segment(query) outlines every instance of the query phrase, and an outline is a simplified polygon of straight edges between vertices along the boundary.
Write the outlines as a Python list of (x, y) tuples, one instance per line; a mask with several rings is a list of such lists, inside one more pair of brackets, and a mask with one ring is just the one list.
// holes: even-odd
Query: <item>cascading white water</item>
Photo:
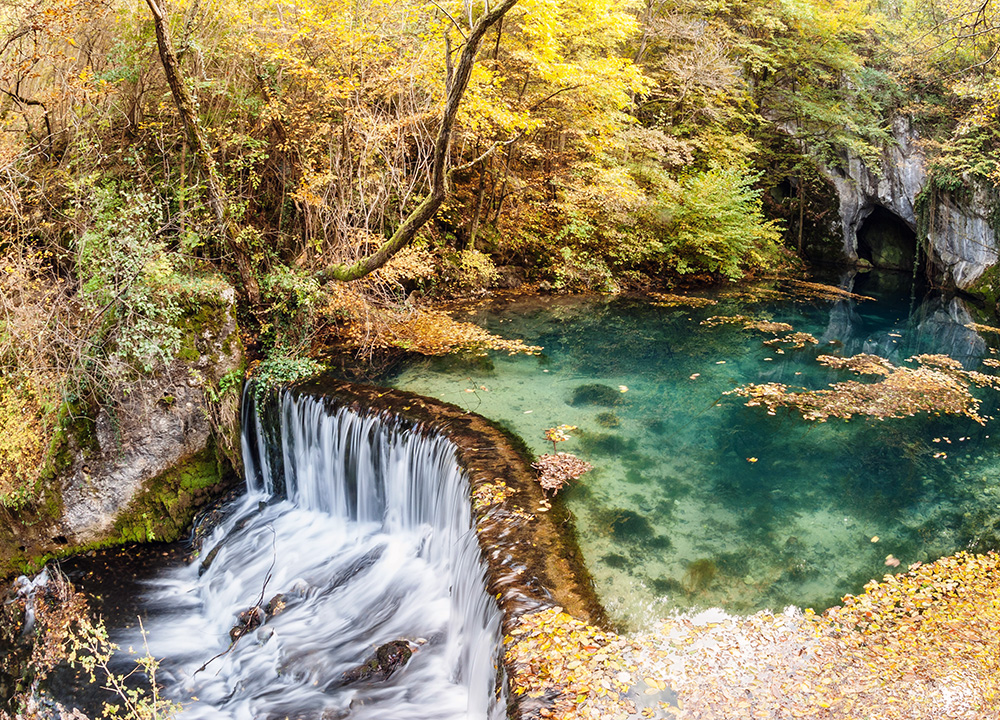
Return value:
[[(280, 448), (268, 443), (261, 421), (245, 394), (243, 445), (248, 494), (230, 507), (227, 518), (204, 543), (202, 558), (218, 548), (206, 570), (198, 561), (153, 583), (146, 629), (150, 653), (164, 659), (158, 678), (191, 718), (369, 718), (381, 720), (454, 719), (497, 720), (505, 715), (505, 699), (496, 694), (500, 651), (500, 611), (485, 589), (485, 568), (471, 520), (467, 478), (457, 463), (453, 444), (442, 435), (416, 431), (404, 423), (377, 416), (363, 416), (344, 408), (330, 410), (322, 399), (285, 392), (280, 405)], [(381, 643), (407, 638), (418, 646), (409, 662), (386, 679), (346, 683), (342, 674), (364, 663)], [(281, 593), (287, 608), (230, 646), (229, 632), (241, 612)], [(134, 645), (142, 641), (133, 636), (122, 640)]]

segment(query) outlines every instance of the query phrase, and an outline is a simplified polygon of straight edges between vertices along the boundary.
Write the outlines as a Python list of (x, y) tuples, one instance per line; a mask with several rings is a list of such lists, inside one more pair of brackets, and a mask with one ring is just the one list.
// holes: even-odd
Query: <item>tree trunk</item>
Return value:
[(196, 161), (205, 177), (209, 205), (215, 217), (217, 229), (228, 252), (232, 253), (245, 291), (250, 302), (255, 305), (259, 300), (259, 286), (252, 270), (248, 249), (230, 220), (227, 195), (208, 142), (197, 118), (194, 100), (185, 83), (178, 59), (171, 42), (164, 9), (157, 0), (145, 0), (153, 16), (159, 54), (169, 87), (188, 136), (192, 143)]
[(485, 198), (486, 168), (486, 164), (481, 164), (480, 169), (479, 186), (476, 199), (476, 206), (471, 220), (468, 240), (467, 245), (467, 249), (474, 250), (476, 238)]
[(436, 140), (432, 162), (431, 184), (428, 195), (423, 200), (400, 225), (389, 239), (374, 253), (365, 257), (350, 265), (342, 264), (330, 265), (317, 273), (317, 278), (324, 283), (331, 280), (350, 281), (362, 278), (385, 264), (389, 259), (412, 241), (416, 234), (435, 214), (446, 197), (448, 174), (445, 169), (450, 151), (451, 132), (463, 96), (469, 81), (479, 47), (486, 32), (494, 25), (516, 4), (517, 0), (505, 0), (502, 4), (480, 17), (469, 34), (459, 61), (453, 72), (449, 72), (450, 80), (448, 85), (445, 106)]
[(799, 179), (798, 196), (798, 228), (797, 249), (799, 257), (801, 258), (803, 250), (804, 213), (805, 199), (805, 181), (800, 173)]

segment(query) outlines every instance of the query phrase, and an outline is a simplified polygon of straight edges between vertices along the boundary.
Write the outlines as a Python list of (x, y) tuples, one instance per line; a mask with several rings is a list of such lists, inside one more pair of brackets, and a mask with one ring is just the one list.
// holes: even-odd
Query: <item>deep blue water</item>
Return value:
[[(726, 392), (746, 383), (777, 382), (816, 390), (841, 380), (866, 379), (816, 363), (818, 355), (878, 354), (900, 365), (917, 353), (946, 353), (970, 369), (993, 373), (981, 361), (995, 356), (1000, 334), (972, 330), (969, 309), (958, 299), (914, 293), (905, 276), (872, 274), (842, 281), (847, 288), (876, 299), (866, 302), (752, 294), (731, 290), (700, 294), (718, 303), (707, 307), (668, 307), (641, 297), (539, 297), (485, 302), (455, 316), (545, 349), (540, 356), (445, 357), (417, 361), (391, 380), (393, 385), (449, 401), (493, 418), (521, 435), (535, 453), (552, 452), (543, 430), (563, 423), (579, 427), (557, 450), (575, 453), (595, 466), (562, 496), (576, 517), (579, 542), (604, 604), (622, 626), (641, 626), (673, 609), (718, 606), (737, 612), (794, 605), (819, 609), (835, 604), (843, 594), (859, 592), (866, 581), (960, 549), (987, 550), (1000, 543), (1000, 467), (992, 419), (984, 426), (966, 417), (921, 415), (900, 419), (855, 418), (817, 423), (804, 420), (795, 410), (781, 409), (772, 415)], [(702, 325), (708, 317), (734, 315), (787, 323), (819, 340), (800, 349), (763, 344), (774, 335), (743, 328), (741, 324)], [(999, 400), (996, 391), (974, 389), (986, 416), (994, 414)], [(885, 565), (889, 555), (900, 560), (898, 569)]]

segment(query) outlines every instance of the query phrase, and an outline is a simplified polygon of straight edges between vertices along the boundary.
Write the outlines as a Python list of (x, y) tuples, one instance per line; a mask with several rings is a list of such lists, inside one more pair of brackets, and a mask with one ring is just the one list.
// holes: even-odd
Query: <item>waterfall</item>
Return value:
[[(158, 676), (169, 696), (183, 704), (185, 718), (330, 718), (499, 720), (505, 713), (505, 699), (497, 694), (501, 649), (499, 608), (485, 590), (485, 569), (472, 520), (468, 479), (456, 460), (454, 445), (446, 437), (400, 420), (331, 406), (324, 398), (285, 392), (278, 398), (278, 415), (256, 412), (249, 391), (244, 394), (242, 443), (247, 482), (247, 495), (225, 508), (226, 517), (207, 539), (198, 560), (155, 581), (148, 594), (147, 640), (150, 654), (164, 659)], [(380, 644), (406, 638), (416, 649), (408, 663), (385, 680), (345, 682), (344, 673), (363, 664)], [(229, 633), (241, 612), (258, 603), (262, 608), (278, 595), (286, 608), (230, 646)], [(142, 639), (135, 634), (119, 640), (141, 647)]]

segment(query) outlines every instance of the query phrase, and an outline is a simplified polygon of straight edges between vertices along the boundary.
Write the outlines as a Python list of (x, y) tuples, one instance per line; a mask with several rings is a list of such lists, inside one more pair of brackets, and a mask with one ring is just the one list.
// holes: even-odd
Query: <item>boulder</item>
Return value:
[(366, 680), (384, 681), (408, 662), (413, 653), (410, 643), (404, 640), (396, 640), (384, 644), (378, 647), (374, 654), (361, 665), (343, 674), (344, 684), (348, 683)]

